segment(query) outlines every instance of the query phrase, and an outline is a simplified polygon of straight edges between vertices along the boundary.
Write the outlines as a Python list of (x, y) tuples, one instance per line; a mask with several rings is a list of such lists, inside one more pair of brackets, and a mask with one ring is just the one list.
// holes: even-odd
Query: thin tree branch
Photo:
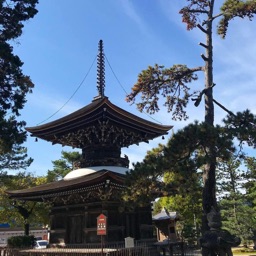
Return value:
[(206, 91), (213, 88), (215, 85), (214, 83), (211, 87), (203, 89), (199, 94), (197, 97), (198, 98), (192, 98), (191, 100), (196, 102), (194, 104), (197, 108), (197, 105), (198, 107), (202, 99), (203, 93), (204, 95)]
[(235, 114), (226, 108), (221, 104), (214, 99), (213, 98), (213, 102), (225, 111), (229, 114), (233, 116), (237, 116)]
[(200, 41), (199, 45), (205, 48), (207, 48), (209, 47), (205, 44), (201, 42)]
[(204, 61), (208, 61), (209, 59), (207, 57), (206, 58), (204, 54), (201, 54), (201, 56)]
[(208, 11), (193, 9), (186, 9), (186, 12), (193, 13), (203, 13), (208, 14)]
[(207, 30), (206, 30), (199, 24), (197, 24), (197, 26), (200, 30), (206, 34), (207, 34)]
[(212, 21), (217, 18), (224, 15), (225, 14), (221, 13), (217, 15), (216, 15), (211, 18)]

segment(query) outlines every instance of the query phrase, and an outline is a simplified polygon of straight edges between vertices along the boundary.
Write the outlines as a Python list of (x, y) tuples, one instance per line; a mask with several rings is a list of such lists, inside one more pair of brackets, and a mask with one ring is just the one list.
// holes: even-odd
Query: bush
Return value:
[(15, 248), (25, 248), (32, 247), (36, 244), (35, 243), (36, 240), (34, 236), (14, 236), (9, 238), (8, 237), (7, 243), (8, 247)]

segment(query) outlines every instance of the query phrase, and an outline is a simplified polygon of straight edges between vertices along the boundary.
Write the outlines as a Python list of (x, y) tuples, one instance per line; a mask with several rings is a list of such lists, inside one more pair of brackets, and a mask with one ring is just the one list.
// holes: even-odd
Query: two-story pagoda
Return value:
[(104, 78), (105, 74), (103, 46), (100, 40), (97, 67), (97, 82), (98, 96), (88, 105), (71, 114), (57, 120), (39, 126), (26, 128), (32, 136), (57, 144), (82, 149), (82, 158), (79, 164), (79, 168), (68, 173), (62, 180), (27, 189), (12, 191), (8, 191), (9, 197), (15, 199), (42, 202), (50, 202), (52, 206), (50, 214), (50, 244), (75, 244), (96, 243), (101, 240), (97, 233), (97, 218), (102, 212), (107, 218), (107, 234), (105, 238), (106, 242), (123, 241), (125, 237), (131, 237), (142, 240), (152, 238), (153, 233), (151, 209), (150, 204), (146, 207), (136, 209), (131, 212), (124, 208), (120, 194), (124, 188), (125, 175), (129, 166), (128, 157), (121, 157), (121, 148), (145, 142), (160, 136), (165, 135), (172, 126), (160, 125), (140, 118), (112, 104), (104, 94), (105, 83)]

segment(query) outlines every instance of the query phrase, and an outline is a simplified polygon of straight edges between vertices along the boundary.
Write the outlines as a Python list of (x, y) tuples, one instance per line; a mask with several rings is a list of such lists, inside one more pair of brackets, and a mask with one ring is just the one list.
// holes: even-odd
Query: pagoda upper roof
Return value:
[(25, 200), (34, 201), (40, 201), (47, 200), (54, 197), (67, 196), (73, 194), (85, 192), (95, 189), (99, 187), (104, 186), (104, 182), (107, 180), (116, 187), (124, 188), (124, 183), (125, 175), (111, 171), (106, 169), (102, 169), (102, 170), (80, 177), (72, 179), (64, 179), (57, 181), (25, 189), (9, 191), (5, 191), (11, 199)]
[(32, 136), (51, 142), (54, 144), (61, 144), (64, 146), (70, 146), (74, 148), (83, 148), (89, 145), (105, 144), (106, 145), (117, 145), (120, 147), (127, 147), (133, 144), (137, 144), (141, 142), (147, 142), (152, 139), (168, 133), (168, 131), (174, 126), (158, 124), (141, 118), (124, 110), (110, 102), (107, 96), (102, 96), (97, 98), (96, 98), (88, 105), (68, 115), (54, 121), (41, 125), (33, 127), (27, 127), (26, 130), (30, 132)]

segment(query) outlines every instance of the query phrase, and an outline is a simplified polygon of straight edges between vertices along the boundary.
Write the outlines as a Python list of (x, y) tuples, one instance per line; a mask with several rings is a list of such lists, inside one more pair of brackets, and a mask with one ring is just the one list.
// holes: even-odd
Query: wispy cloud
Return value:
[(141, 31), (146, 32), (148, 31), (148, 28), (141, 17), (141, 15), (136, 11), (135, 7), (132, 2), (133, 1), (125, 0), (121, 0), (120, 2), (122, 6), (124, 13), (134, 22), (135, 22), (138, 27), (139, 27)]
[[(103, 4), (101, 0), (93, 1), (92, 7), (97, 11), (98, 16), (89, 8), (85, 8), (83, 0), (76, 6), (84, 12), (76, 12), (77, 18), (82, 21), (76, 24), (79, 31), (79, 37), (72, 38), (72, 45), (68, 39), (65, 27), (70, 25), (66, 19), (56, 19), (55, 15), (58, 14), (59, 6), (52, 1), (42, 1), (38, 18), (32, 22), (36, 22), (36, 33), (27, 26), (25, 35), (26, 39), (19, 50), (23, 49), (26, 41), (28, 50), (21, 51), (24, 56), (28, 55), (26, 64), (35, 58), (38, 65), (32, 64), (29, 68), (28, 72), (36, 83), (36, 87), (33, 94), (29, 97), (22, 116), (29, 126), (33, 126), (47, 119), (59, 110), (58, 114), (54, 115), (48, 122), (71, 113), (89, 103), (95, 95), (95, 86), (91, 90), (88, 86), (84, 90), (84, 95), (77, 95), (63, 108), (64, 104), (73, 93), (70, 86), (80, 73), (71, 71), (65, 68), (75, 70), (84, 65), (84, 59), (90, 56), (80, 59), (71, 57), (82, 55), (83, 48), (87, 48), (95, 39), (93, 35), (102, 35), (103, 30), (106, 37), (111, 37), (110, 41), (114, 48), (130, 49), (126, 51), (113, 51), (113, 55), (120, 64), (115, 72), (120, 80), (132, 85), (136, 79), (138, 72), (148, 65), (152, 65), (156, 62), (167, 67), (177, 63), (183, 63), (189, 66), (203, 65), (203, 61), (199, 55), (205, 51), (197, 44), (206, 37), (200, 30), (186, 31), (186, 24), (182, 23), (179, 10), (187, 4), (187, 0), (167, 0), (147, 1), (123, 0), (115, 1), (115, 6), (118, 5), (118, 12), (112, 11), (108, 2), (107, 7), (110, 12), (106, 13), (105, 8), (97, 8)], [(256, 37), (254, 36), (256, 27), (255, 21), (237, 20), (230, 25), (227, 38), (223, 40), (214, 33), (214, 81), (216, 85), (214, 89), (214, 97), (233, 112), (247, 108), (256, 112), (255, 89)], [(171, 114), (161, 105), (161, 111), (150, 117), (137, 111), (134, 106), (130, 107), (125, 101), (122, 105), (120, 98), (125, 98), (108, 86), (110, 101), (128, 111), (150, 121), (173, 125), (175, 131), (196, 120), (204, 120), (204, 105), (203, 100), (199, 107), (190, 104), (187, 109), (189, 113), (190, 119), (186, 121), (180, 121), (174, 122), (171, 118)], [(35, 147), (29, 148), (35, 161), (32, 165), (39, 170), (40, 166), (49, 166), (52, 160), (57, 159), (59, 155), (48, 154), (49, 150), (54, 150), (60, 153), (62, 149), (56, 145), (52, 146), (48, 143), (39, 142)], [(142, 143), (138, 146), (134, 145), (124, 150), (132, 162), (142, 161), (147, 151), (161, 143), (166, 143), (160, 139), (154, 140), (148, 144)], [(62, 30), (57, 33), (48, 34), (44, 33), (51, 23), (56, 23)], [(218, 123), (227, 115), (223, 110), (215, 106), (215, 119)], [(205, 79), (200, 75), (200, 79), (191, 85), (192, 90), (203, 89)], [(93, 32), (89, 37), (87, 33), (80, 32), (85, 30), (83, 19), (87, 17)], [(63, 15), (70, 14), (70, 5), (63, 5)], [(48, 43), (43, 45), (45, 51), (42, 51), (42, 38), (55, 44), (52, 46)], [(35, 36), (34, 45), (36, 55), (31, 52), (31, 40)], [(105, 18), (113, 22), (111, 27), (108, 22), (103, 22)], [(87, 81), (87, 84), (95, 84), (95, 76), (91, 82)], [(49, 13), (47, 3), (52, 5)], [(62, 57), (69, 53), (68, 60)], [(113, 81), (109, 79), (109, 84), (113, 85)], [(74, 44), (80, 47), (69, 47)], [(122, 77), (119, 74), (124, 70)], [(56, 47), (56, 51), (51, 50)], [(110, 49), (107, 45), (106, 50)]]
[(256, 111), (256, 103), (255, 99), (256, 91), (256, 78), (255, 74), (256, 70), (256, 39), (254, 35), (256, 27), (256, 23), (240, 19), (230, 24), (228, 34), (226, 40), (221, 40), (216, 35), (214, 48), (215, 52), (215, 72), (216, 92), (218, 92), (218, 96), (226, 102), (224, 103), (229, 105), (231, 111), (241, 111), (248, 108), (252, 111)]
[(72, 101), (67, 104), (64, 104), (68, 101), (67, 100), (63, 95), (59, 94), (51, 94), (45, 93), (41, 90), (28, 97), (28, 101), (25, 107), (25, 111), (29, 114), (33, 113), (35, 108), (37, 111), (38, 115), (36, 116), (37, 120), (33, 120), (37, 123), (31, 124), (28, 125), (36, 125), (40, 123), (41, 124), (47, 122), (52, 121), (56, 119), (69, 114), (77, 110), (83, 106), (76, 101)]
[(164, 0), (160, 0), (159, 2), (162, 10), (163, 15), (165, 15), (166, 19), (169, 20), (170, 26), (173, 25), (180, 29), (180, 33), (184, 33), (183, 34), (186, 38), (198, 43), (203, 36), (200, 32), (200, 31), (196, 29), (187, 32), (186, 25), (183, 21), (182, 23), (182, 17), (180, 13), (179, 15), (179, 12), (183, 7), (187, 5), (186, 1), (182, 0), (174, 1)]
[[(216, 33), (217, 19), (214, 25), (213, 35), (214, 67), (214, 83), (216, 83), (216, 87), (214, 89), (214, 97), (230, 110), (236, 112), (248, 108), (252, 111), (255, 111), (256, 107), (255, 94), (256, 96), (256, 78), (255, 74), (256, 68), (256, 37), (254, 36), (256, 28), (256, 22), (245, 19), (235, 19), (230, 22), (227, 36), (225, 40), (221, 39)], [(197, 45), (200, 41), (204, 42), (205, 36), (199, 29), (195, 29), (192, 31), (186, 31), (185, 24), (181, 22), (181, 17), (178, 13), (179, 10), (186, 5), (186, 1), (173, 1), (161, 0), (160, 2), (163, 14), (169, 19), (170, 23), (175, 24), (186, 37), (192, 41), (182, 42), (184, 46), (187, 45), (193, 51), (199, 52), (200, 51), (204, 52), (204, 49)], [(204, 113), (204, 107), (196, 108), (192, 105), (189, 107), (190, 115), (190, 120), (194, 120), (198, 118), (203, 119)], [(227, 113), (215, 105), (215, 120), (219, 123)], [(204, 65), (198, 54), (198, 58), (193, 62)], [(204, 84), (204, 80), (200, 79), (197, 83), (202, 85)], [(176, 123), (179, 127), (182, 123), (184, 126), (187, 122)], [(199, 112), (202, 114), (202, 118), (200, 118)], [(217, 7), (215, 11), (219, 11)]]

